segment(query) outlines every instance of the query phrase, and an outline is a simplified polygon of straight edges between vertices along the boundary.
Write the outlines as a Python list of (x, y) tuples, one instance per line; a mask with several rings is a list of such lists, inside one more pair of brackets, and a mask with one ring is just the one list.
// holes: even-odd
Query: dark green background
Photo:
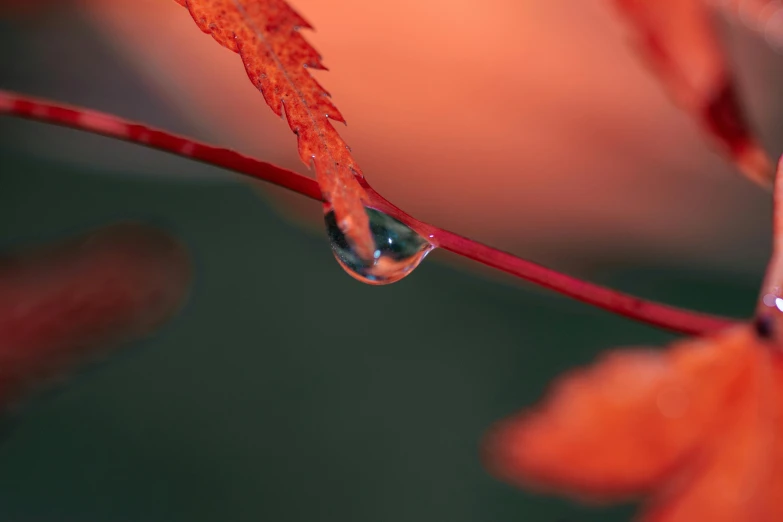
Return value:
[[(437, 252), (408, 279), (388, 287), (366, 287), (343, 274), (332, 258), (325, 236), (314, 236), (282, 218), (248, 186), (214, 170), (159, 153), (68, 130), (5, 118), (0, 123), (0, 249), (58, 238), (117, 220), (140, 220), (159, 225), (183, 240), (193, 257), (196, 272), (191, 296), (183, 312), (161, 331), (26, 408), (0, 446), (0, 521), (210, 522), (225, 521), (508, 521), (573, 522), (628, 519), (632, 508), (588, 509), (558, 499), (523, 493), (487, 477), (478, 458), (479, 439), (491, 423), (535, 401), (552, 378), (568, 367), (590, 361), (600, 350), (619, 345), (664, 343), (671, 335), (513, 282), (489, 279), (436, 261), (448, 257)], [(7, 22), (0, 27), (4, 49), (1, 86), (106, 108), (178, 130), (187, 130), (95, 41), (84, 24), (51, 20), (43, 24)], [(689, 273), (645, 267), (615, 269), (593, 276), (622, 289), (700, 309), (742, 315), (751, 312), (758, 278), (739, 279), (708, 272)], [(53, 159), (48, 150), (61, 150), (65, 144), (83, 152), (80, 162)], [(88, 83), (68, 76), (81, 64), (99, 71)], [(35, 45), (43, 34), (69, 42), (73, 49)], [(122, 175), (108, 175), (97, 159), (109, 157)], [(153, 177), (146, 160), (176, 177)], [(37, 137), (40, 152), (23, 145), (20, 137)], [(29, 62), (18, 58), (25, 47)]]

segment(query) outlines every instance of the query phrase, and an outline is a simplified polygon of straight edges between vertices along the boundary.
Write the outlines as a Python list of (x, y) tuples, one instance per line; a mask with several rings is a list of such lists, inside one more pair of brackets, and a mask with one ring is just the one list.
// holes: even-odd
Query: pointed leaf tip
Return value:
[(291, 129), (297, 136), (299, 157), (307, 166), (314, 165), (318, 182), (325, 199), (332, 203), (341, 228), (363, 258), (372, 259), (374, 248), (364, 205), (368, 200), (367, 194), (357, 180), (361, 173), (347, 146), (329, 120), (344, 121), (343, 117), (326, 92), (310, 74), (309, 69), (323, 68), (320, 56), (301, 35), (300, 30), (311, 28), (310, 24), (283, 0), (174, 0), (188, 9), (197, 26), (223, 46), (239, 54), (251, 81), (260, 91), (269, 107), (278, 115), (285, 115)]

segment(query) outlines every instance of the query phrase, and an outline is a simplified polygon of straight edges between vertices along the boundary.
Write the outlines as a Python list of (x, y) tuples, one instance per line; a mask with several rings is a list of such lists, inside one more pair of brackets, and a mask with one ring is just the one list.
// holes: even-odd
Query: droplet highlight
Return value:
[(373, 285), (383, 285), (396, 282), (411, 273), (434, 247), (434, 246), (407, 225), (384, 213), (374, 209), (365, 208), (369, 219), (371, 232), (375, 245), (374, 260), (365, 260), (358, 256), (337, 224), (335, 213), (329, 209), (325, 212), (324, 218), (332, 249), (338, 262), (347, 273), (359, 281)]

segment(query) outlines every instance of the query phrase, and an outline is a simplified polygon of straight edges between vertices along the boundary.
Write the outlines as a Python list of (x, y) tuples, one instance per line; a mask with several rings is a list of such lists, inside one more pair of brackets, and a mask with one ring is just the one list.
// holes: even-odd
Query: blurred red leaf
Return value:
[(732, 74), (710, 18), (711, 13), (705, 0), (613, 0), (633, 28), (637, 45), (676, 103), (695, 117), (701, 124), (723, 147), (745, 175), (763, 186), (770, 186), (773, 178), (772, 163), (751, 131), (739, 102)]
[(111, 344), (147, 333), (171, 316), (179, 307), (187, 290), (190, 277), (189, 261), (182, 247), (169, 236), (153, 228), (130, 223), (109, 227), (57, 246), (47, 247), (0, 258), (0, 409), (17, 399), (26, 391), (75, 368), (78, 364), (107, 352)]
[(701, 520), (713, 522), (773, 522), (783, 520), (783, 505), (778, 497), (783, 488), (783, 355), (774, 344), (761, 340), (749, 326), (738, 326), (707, 337), (677, 342), (666, 351), (636, 349), (610, 353), (590, 368), (564, 376), (555, 385), (542, 406), (500, 423), (489, 435), (486, 448), (487, 466), (502, 479), (542, 489), (563, 492), (578, 498), (612, 501), (643, 495), (650, 499), (639, 519), (648, 522), (691, 522)]
[(369, 231), (369, 223), (363, 204), (368, 199), (357, 178), (362, 176), (361, 171), (351, 155), (349, 148), (334, 128), (329, 120), (345, 121), (328, 94), (309, 73), (308, 69), (325, 69), (318, 54), (304, 39), (300, 33), (301, 28), (311, 29), (310, 25), (283, 0), (175, 0), (188, 9), (199, 28), (225, 47), (240, 54), (250, 80), (260, 90), (269, 106), (279, 116), (285, 115), (292, 131), (297, 135), (300, 159), (307, 165), (314, 164), (317, 179), (326, 200), (332, 204), (341, 229), (352, 240), (362, 258), (371, 259), (375, 247)]

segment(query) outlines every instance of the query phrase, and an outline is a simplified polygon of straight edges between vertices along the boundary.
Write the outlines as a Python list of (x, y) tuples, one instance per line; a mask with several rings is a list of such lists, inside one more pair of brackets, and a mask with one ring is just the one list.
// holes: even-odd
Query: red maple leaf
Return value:
[[(504, 480), (539, 489), (562, 492), (575, 498), (614, 501), (643, 496), (648, 500), (640, 518), (643, 522), (778, 522), (783, 520), (783, 417), (783, 183), (775, 183), (774, 248), (761, 291), (754, 324), (729, 327), (708, 336), (676, 342), (666, 350), (641, 349), (611, 352), (587, 370), (577, 370), (559, 379), (542, 405), (498, 424), (488, 436), (485, 459), (490, 470)], [(778, 167), (777, 179), (783, 179), (783, 157)]]
[(501, 423), (492, 431), (487, 443), (487, 464), (502, 479), (539, 489), (560, 491), (575, 497), (610, 501), (645, 496), (650, 500), (639, 519), (648, 522), (774, 522), (783, 520), (783, 504), (779, 497), (783, 487), (783, 355), (776, 345), (759, 338), (750, 327), (742, 325), (705, 338), (677, 342), (666, 351), (642, 350), (612, 352), (590, 368), (562, 377), (542, 406)]
[(633, 28), (637, 45), (676, 103), (694, 116), (723, 147), (746, 176), (760, 184), (770, 186), (773, 177), (772, 163), (751, 131), (739, 102), (731, 71), (711, 20), (709, 7), (706, 0), (612, 0)]
[(369, 199), (356, 178), (363, 176), (352, 156), (349, 148), (334, 128), (330, 120), (345, 122), (328, 94), (309, 73), (308, 69), (325, 69), (318, 54), (302, 37), (299, 29), (312, 27), (283, 0), (175, 0), (188, 9), (199, 28), (225, 47), (240, 54), (250, 80), (262, 93), (267, 103), (278, 116), (285, 115), (292, 131), (297, 135), (300, 159), (307, 165), (313, 164), (324, 198), (331, 203), (337, 217), (339, 226), (352, 241), (359, 254), (366, 259), (371, 259), (375, 247), (369, 231), (369, 221), (363, 206)]

